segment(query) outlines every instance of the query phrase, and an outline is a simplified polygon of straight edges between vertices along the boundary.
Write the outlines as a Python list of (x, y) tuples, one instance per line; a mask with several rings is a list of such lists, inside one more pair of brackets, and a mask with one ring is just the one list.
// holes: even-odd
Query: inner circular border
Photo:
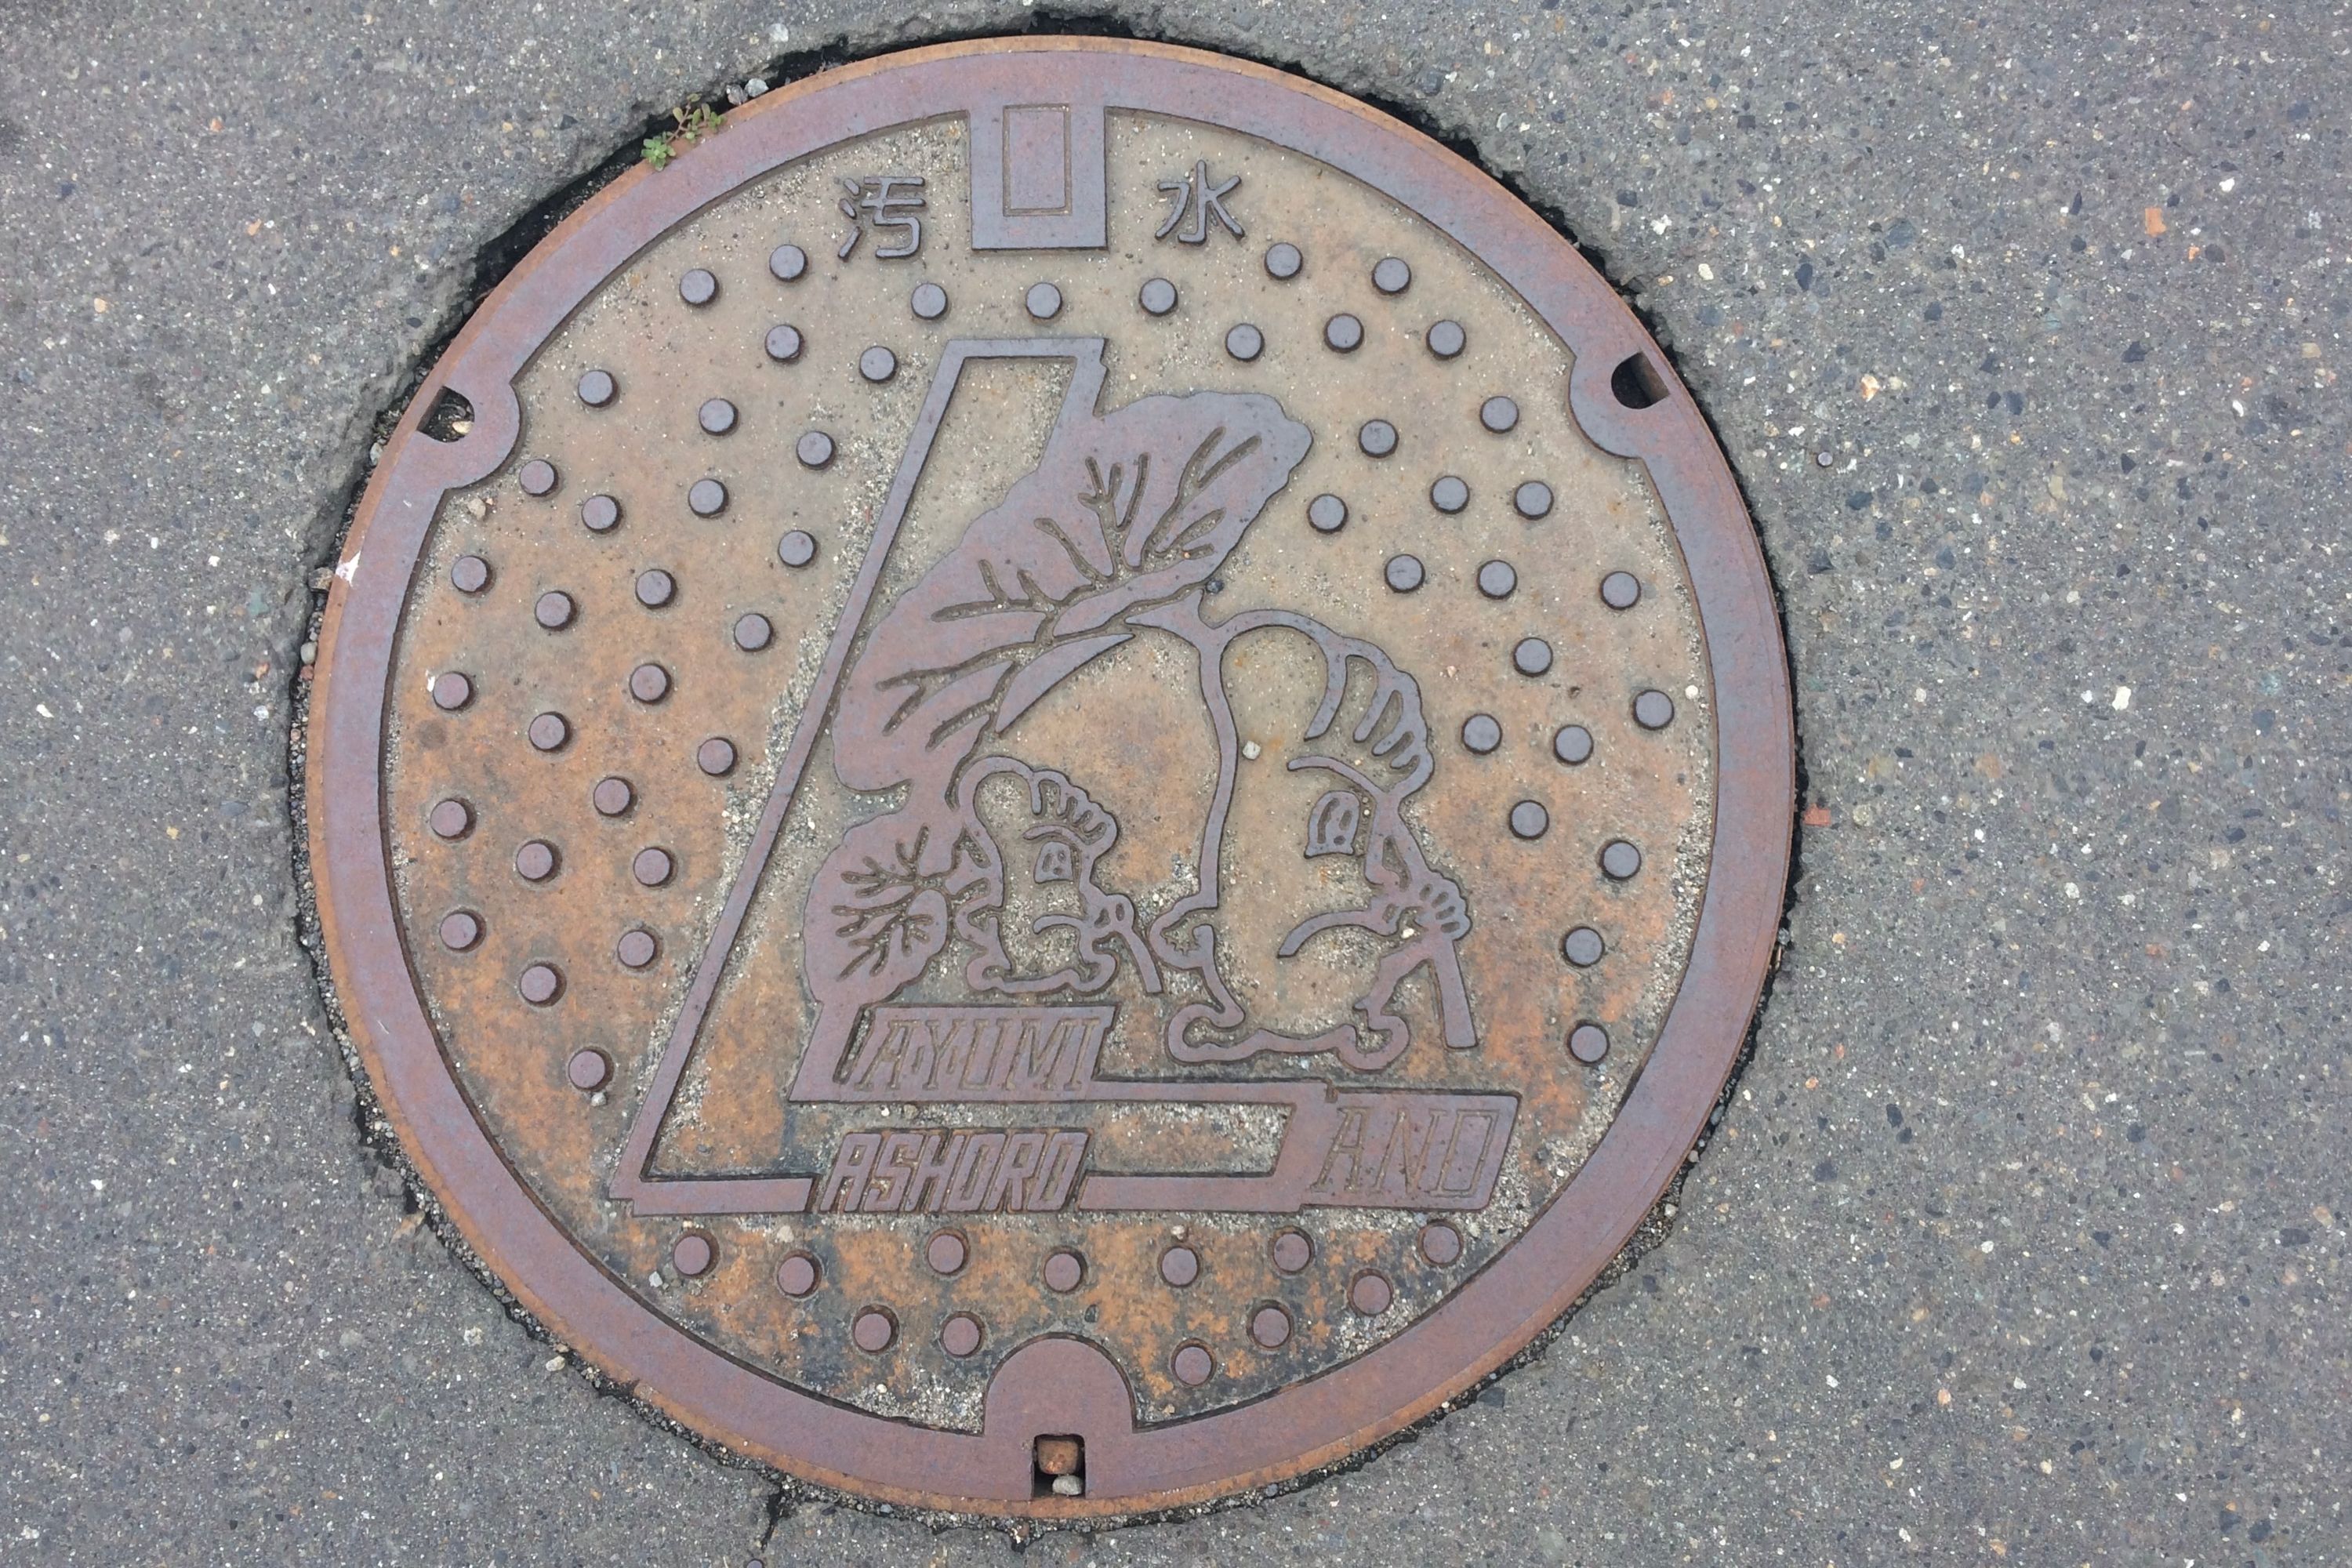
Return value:
[[(1794, 808), (1793, 737), (1785, 653), (1763, 556), (1733, 477), (1708, 427), (1654, 340), (1577, 250), (1487, 174), (1370, 106), (1296, 77), (1206, 52), (1126, 40), (1041, 37), (970, 41), (885, 56), (816, 75), (761, 97), (661, 172), (635, 166), (568, 217), (485, 300), (415, 392), (366, 488), (329, 591), (316, 665), (306, 789), (311, 867), (328, 960), (352, 1038), (406, 1153), (483, 1263), (548, 1331), (660, 1411), (719, 1444), (804, 1479), (895, 1504), (992, 1516), (1104, 1517), (1179, 1507), (1296, 1478), (1339, 1461), (1418, 1420), (1508, 1361), (1570, 1307), (1619, 1251), (1675, 1175), (1736, 1062), (1768, 968), (1780, 913)], [(824, 148), (913, 121), (961, 114), (976, 102), (1085, 102), (1203, 121), (1297, 151), (1381, 190), (1472, 251), (1571, 348), (1569, 409), (1588, 440), (1645, 466), (1669, 520), (1699, 607), (1716, 716), (1714, 845), (1688, 963), (1652, 1055), (1596, 1150), (1519, 1238), (1430, 1313), (1357, 1360), (1239, 1407), (1139, 1430), (1126, 1382), (1100, 1351), (1064, 1335), (1033, 1340), (1002, 1363), (986, 1393), (981, 1434), (941, 1431), (862, 1413), (793, 1389), (656, 1315), (571, 1239), (508, 1165), (478, 1121), (425, 1016), (393, 897), (382, 774), (389, 681), (400, 623), (443, 493), (486, 478), (510, 457), (521, 426), (514, 377), (588, 294), (669, 230), (756, 176)], [(1088, 1495), (1033, 1497), (1034, 1435), (1076, 1430), (1088, 1442)], [(1636, 411), (1613, 396), (1611, 373), (1631, 354), (1644, 353), (1665, 383), (1665, 396)], [(453, 444), (416, 438), (444, 389), (472, 403), (475, 428)]]

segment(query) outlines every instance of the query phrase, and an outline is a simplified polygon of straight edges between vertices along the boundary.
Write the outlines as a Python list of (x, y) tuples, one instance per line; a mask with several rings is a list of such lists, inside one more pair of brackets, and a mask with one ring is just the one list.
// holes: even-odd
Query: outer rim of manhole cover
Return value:
[[(1781, 909), (1793, 812), (1793, 736), (1785, 658), (1765, 563), (1735, 481), (1704, 419), (1637, 319), (1568, 242), (1481, 171), (1383, 113), (1298, 78), (1209, 53), (1135, 42), (1033, 37), (921, 48), (827, 71), (762, 97), (665, 172), (634, 168), (562, 223), (487, 300), (420, 387), (373, 471), (338, 566), (325, 615), (310, 730), (309, 846), (328, 959), (352, 1039), (404, 1149), (469, 1246), (546, 1330), (635, 1395), (717, 1443), (807, 1480), (896, 1504), (990, 1517), (1103, 1518), (1191, 1505), (1323, 1469), (1412, 1424), (1508, 1361), (1566, 1310), (1610, 1262), (1675, 1175), (1738, 1058), (1768, 969)], [(1649, 1061), (1591, 1157), (1515, 1243), (1417, 1322), (1355, 1360), (1252, 1404), (1139, 1430), (1120, 1375), (1081, 1341), (1047, 1336), (1015, 1351), (990, 1384), (980, 1435), (935, 1430), (857, 1411), (782, 1386), (651, 1313), (559, 1229), (490, 1142), (443, 1057), (401, 942), (388, 862), (382, 773), (394, 645), (416, 565), (443, 492), (483, 479), (511, 456), (522, 418), (513, 382), (532, 353), (594, 287), (688, 216), (786, 162), (877, 130), (963, 111), (983, 90), (1000, 103), (1091, 101), (1212, 122), (1304, 153), (1387, 193), (1475, 253), (1574, 351), (1569, 412), (1596, 447), (1644, 464), (1673, 529), (1699, 605), (1716, 722), (1714, 845), (1688, 965)], [(1032, 1439), (1073, 1431), (1087, 1439), (1087, 1496), (1056, 1497), (1036, 1485)], [(469, 438), (448, 444), (417, 437), (445, 388), (467, 398), (477, 416)], [(1633, 408), (1612, 389), (1612, 373), (1636, 354), (1647, 360), (1654, 402)]]

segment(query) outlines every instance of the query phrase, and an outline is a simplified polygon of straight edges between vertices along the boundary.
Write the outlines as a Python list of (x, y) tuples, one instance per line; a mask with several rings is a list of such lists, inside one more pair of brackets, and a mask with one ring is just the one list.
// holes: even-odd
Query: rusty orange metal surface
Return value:
[(1101, 1517), (1190, 1503), (1314, 1471), (1426, 1415), (1519, 1351), (1591, 1283), (1674, 1175), (1738, 1053), (1777, 930), (1792, 806), (1789, 690), (1763, 562), (1721, 454), (1654, 343), (1570, 247), (1481, 174), (1370, 109), (1293, 79), (1202, 53), (1100, 40), (1032, 39), (916, 50), (770, 93), (666, 168), (628, 174), (559, 227), (487, 301), (423, 385), (371, 482), (331, 593), (310, 736), (311, 861), (341, 1015), (405, 1150), (482, 1260), (564, 1343), (699, 1434), (807, 1479), (898, 1503), (994, 1516)]

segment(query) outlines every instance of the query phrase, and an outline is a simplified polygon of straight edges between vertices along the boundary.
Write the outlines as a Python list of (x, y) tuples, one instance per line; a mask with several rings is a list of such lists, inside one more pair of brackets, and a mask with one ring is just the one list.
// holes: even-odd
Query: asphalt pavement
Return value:
[[(130, 5), (0, 2), (0, 1165), (11, 1177), (0, 1310), (0, 1563), (2322, 1563), (2352, 1562), (2347, 941), (2352, 643), (2347, 130), (2352, 33), (2340, 5), (1701, 5), (940, 4)], [(434, 1233), (362, 1131), (299, 933), (287, 745), (312, 598), (380, 422), (475, 298), (564, 198), (687, 96), (917, 41), (1077, 24), (1247, 54), (1395, 108), (1486, 163), (1575, 237), (1645, 312), (1723, 435), (1785, 595), (1808, 811), (1785, 953), (1740, 1087), (1683, 1191), (1671, 1230), (1533, 1363), (1365, 1466), (1286, 1497), (1184, 1521), (1015, 1542), (811, 1500), (658, 1428), (525, 1332)]]

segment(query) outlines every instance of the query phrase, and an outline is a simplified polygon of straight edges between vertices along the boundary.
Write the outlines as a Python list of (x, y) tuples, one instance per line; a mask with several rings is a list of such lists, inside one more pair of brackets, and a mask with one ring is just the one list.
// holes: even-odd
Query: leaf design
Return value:
[(951, 817), (942, 826), (901, 813), (868, 820), (850, 829), (823, 864), (812, 884), (806, 912), (807, 973), (812, 992), (822, 1002), (860, 1005), (885, 999), (916, 978), (946, 944), (959, 906), (973, 893), (995, 886), (984, 835), (974, 837)]
[(1199, 591), (1306, 454), (1311, 437), (1270, 398), (1252, 393), (1148, 396), (1107, 415), (1090, 416), (1057, 430), (1036, 468), (966, 529), (957, 545), (888, 607), (845, 679), (835, 727), (835, 771), (848, 788), (874, 792), (934, 775), (948, 779), (987, 734), (1002, 731), (1063, 678), (1131, 637), (1130, 616)]

